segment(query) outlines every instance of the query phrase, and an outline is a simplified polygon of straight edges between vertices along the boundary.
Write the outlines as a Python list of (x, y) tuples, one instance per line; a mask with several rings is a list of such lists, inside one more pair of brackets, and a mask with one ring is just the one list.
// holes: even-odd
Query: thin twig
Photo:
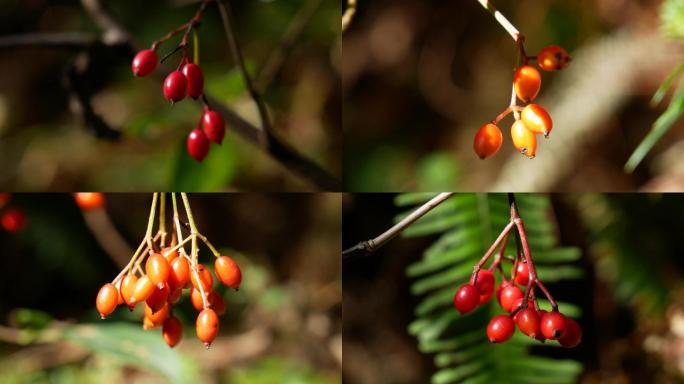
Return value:
[(444, 192), (439, 194), (415, 210), (410, 214), (392, 227), (376, 237), (359, 243), (353, 247), (347, 249), (342, 252), (343, 258), (348, 259), (357, 255), (368, 255), (372, 253), (382, 246), (387, 242), (398, 235), (413, 223), (422, 217), (430, 211), (441, 204), (454, 194), (454, 192)]
[(342, 17), (342, 33), (344, 33), (347, 29), (351, 23), (355, 15), (357, 8), (357, 0), (347, 0), (347, 7)]
[(492, 2), (488, 0), (477, 0), (483, 7), (493, 15), (496, 20), (511, 36), (514, 41), (518, 42), (522, 36), (515, 26), (500, 12), (496, 8)]

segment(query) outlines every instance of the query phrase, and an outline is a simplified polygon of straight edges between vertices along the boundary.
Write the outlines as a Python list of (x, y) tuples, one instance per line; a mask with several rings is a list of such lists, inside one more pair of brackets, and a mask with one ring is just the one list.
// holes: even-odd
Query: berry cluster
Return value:
[(137, 53), (132, 62), (132, 71), (135, 76), (144, 77), (154, 72), (160, 61), (156, 52), (160, 45), (179, 33), (185, 31), (179, 46), (168, 55), (182, 49), (183, 55), (176, 70), (167, 75), (163, 84), (163, 97), (172, 104), (182, 101), (187, 95), (195, 100), (201, 99), (203, 106), (203, 113), (197, 127), (190, 132), (186, 141), (186, 148), (191, 157), (200, 163), (208, 155), (210, 148), (210, 142), (221, 144), (225, 135), (225, 124), (221, 114), (211, 109), (204, 94), (204, 76), (201, 67), (192, 61), (188, 53), (188, 37), (191, 31), (197, 28), (203, 15), (204, 8), (209, 1), (204, 0), (201, 4), (199, 10), (189, 22), (182, 25), (159, 40), (155, 41), (150, 49), (146, 49)]
[[(199, 313), (196, 322), (196, 335), (208, 347), (218, 334), (219, 322), (218, 316), (225, 313), (226, 307), (223, 296), (214, 290), (214, 277), (206, 266), (198, 262), (198, 240), (203, 241), (215, 256), (214, 267), (215, 276), (223, 285), (237, 290), (242, 282), (241, 268), (231, 258), (220, 254), (206, 238), (197, 231), (192, 216), (186, 195), (182, 195), (191, 230), (190, 234), (184, 238), (182, 232), (176, 206), (175, 194), (172, 195), (174, 204), (174, 231), (171, 241), (167, 245), (164, 221), (164, 195), (162, 194), (160, 206), (160, 229), (156, 236), (151, 236), (151, 228), (158, 195), (154, 194), (147, 234), (129, 263), (112, 282), (103, 285), (97, 295), (96, 306), (102, 319), (114, 311), (118, 305), (125, 304), (131, 311), (138, 303), (143, 303), (144, 309), (143, 326), (145, 330), (161, 327), (164, 340), (170, 347), (174, 347), (182, 339), (182, 326), (178, 318), (172, 314), (173, 306), (179, 302), (183, 294), (183, 289), (187, 289), (192, 304)], [(191, 252), (187, 254), (183, 246), (190, 242), (192, 246)], [(144, 261), (144, 270), (140, 267)]]
[[(455, 308), (462, 314), (473, 311), (477, 306), (488, 302), (495, 293), (500, 307), (509, 314), (495, 315), (488, 324), (487, 335), (490, 341), (494, 343), (505, 342), (513, 336), (516, 326), (524, 334), (540, 341), (555, 340), (568, 349), (576, 346), (581, 342), (582, 332), (577, 322), (559, 312), (557, 304), (542, 282), (538, 279), (529, 247), (523, 223), (518, 214), (515, 203), (511, 203), (511, 220), (481, 260), (475, 267), (469, 283), (462, 285), (455, 293), (453, 303)], [(519, 237), (517, 258), (504, 256), (509, 233), (515, 228)], [(535, 294), (534, 288), (539, 288), (548, 299), (552, 307), (551, 311), (540, 310)], [(510, 281), (506, 278), (502, 265), (504, 260), (513, 262)], [(491, 266), (487, 269), (481, 269), (497, 248), (500, 248)], [(498, 270), (501, 276), (501, 283), (497, 288), (494, 273)], [(518, 286), (523, 286), (524, 290)]]
[(5, 231), (12, 233), (20, 232), (26, 225), (26, 216), (22, 208), (16, 207), (6, 207), (12, 198), (12, 194), (8, 192), (0, 192), (0, 207), (3, 211), (0, 215), (0, 224)]
[(498, 126), (499, 122), (510, 113), (514, 114), (515, 121), (511, 127), (511, 136), (513, 144), (518, 151), (529, 158), (535, 158), (537, 149), (537, 140), (536, 135), (542, 134), (547, 138), (552, 130), (552, 119), (546, 110), (539, 105), (531, 102), (537, 97), (540, 90), (542, 77), (539, 71), (527, 63), (531, 60), (536, 60), (538, 66), (545, 71), (556, 71), (564, 68), (570, 63), (570, 58), (565, 49), (555, 45), (545, 46), (537, 56), (525, 56), (522, 41), (519, 45), (521, 52), (521, 65), (515, 70), (513, 78), (513, 88), (511, 104), (491, 122), (480, 127), (475, 136), (473, 145), (475, 153), (482, 159), (493, 156), (501, 147), (503, 142), (503, 135)]

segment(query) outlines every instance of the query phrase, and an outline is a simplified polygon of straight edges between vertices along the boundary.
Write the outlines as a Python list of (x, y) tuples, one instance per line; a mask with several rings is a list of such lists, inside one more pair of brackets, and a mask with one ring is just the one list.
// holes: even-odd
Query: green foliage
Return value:
[(441, 190), (453, 190), (461, 174), (461, 169), (456, 157), (451, 153), (443, 151), (434, 151), (425, 156), (418, 162), (416, 175), (418, 184), (418, 190), (434, 191)]
[[(570, 360), (560, 360), (530, 355), (530, 346), (540, 343), (517, 332), (511, 341), (500, 345), (490, 344), (486, 337), (486, 326), (493, 315), (501, 312), (494, 299), (469, 315), (461, 316), (453, 309), (452, 300), (457, 286), (468, 280), (475, 264), (509, 221), (510, 211), (506, 196), (501, 194), (478, 195), (474, 194), (457, 194), (420, 219), (404, 232), (404, 236), (419, 236), (439, 234), (439, 238), (424, 252), (422, 259), (407, 268), (407, 275), (416, 279), (411, 288), (413, 294), (422, 298), (415, 310), (416, 319), (409, 327), (409, 332), (417, 337), (420, 351), (435, 355), (435, 365), (440, 369), (432, 376), (432, 383), (438, 384), (459, 382), (468, 383), (506, 382), (511, 383), (575, 383), (582, 369), (581, 363)], [(582, 276), (581, 268), (566, 264), (580, 258), (579, 249), (558, 246), (556, 228), (549, 215), (550, 203), (546, 196), (516, 195), (520, 214), (525, 224), (530, 245), (539, 276), (545, 283)], [(400, 194), (395, 201), (397, 205), (410, 209), (432, 197), (429, 193)], [(579, 308), (570, 304), (559, 302), (560, 309), (570, 316), (580, 316)], [(509, 241), (506, 254), (515, 254), (515, 241)], [(549, 308), (548, 302), (540, 299), (540, 306)], [(544, 347), (556, 347), (555, 343), (545, 343)]]
[(224, 381), (234, 384), (269, 384), (273, 383), (286, 384), (331, 384), (340, 380), (326, 377), (305, 366), (276, 357), (272, 357), (260, 360), (254, 364), (242, 369), (238, 369), (230, 375), (228, 380)]
[(661, 13), (661, 21), (663, 30), (666, 35), (677, 38), (684, 38), (684, 3), (680, 0), (667, 0), (662, 4)]

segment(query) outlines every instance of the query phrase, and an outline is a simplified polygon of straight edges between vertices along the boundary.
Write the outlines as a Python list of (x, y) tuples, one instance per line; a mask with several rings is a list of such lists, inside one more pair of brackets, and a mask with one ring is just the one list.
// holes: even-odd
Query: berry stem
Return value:
[(512, 23), (500, 12), (496, 8), (492, 2), (488, 0), (477, 0), (481, 5), (494, 16), (495, 20), (501, 25), (516, 42), (523, 36)]
[(473, 274), (471, 275), (470, 284), (475, 285), (477, 277), (482, 266), (486, 263), (489, 258), (503, 241), (507, 238), (508, 233), (510, 232), (514, 225), (514, 224), (511, 220), (506, 226), (485, 254), (474, 268)]
[(357, 6), (357, 0), (347, 0), (347, 7), (343, 15), (342, 16), (342, 33), (344, 33), (347, 29), (351, 23), (356, 12)]
[(159, 222), (159, 233), (161, 234), (160, 243), (162, 247), (166, 244), (165, 242), (167, 234), (166, 227), (166, 211), (165, 206), (166, 198), (166, 194), (162, 192), (160, 195), (160, 199)]
[(183, 202), (190, 227), (191, 233), (189, 237), (192, 241), (191, 256), (191, 263), (192, 271), (195, 276), (201, 295), (204, 309), (207, 309), (209, 306), (206, 292), (204, 291), (203, 282), (200, 278), (197, 261), (198, 257), (198, 250), (197, 239), (199, 232), (196, 226), (186, 192), (181, 192), (181, 197)]

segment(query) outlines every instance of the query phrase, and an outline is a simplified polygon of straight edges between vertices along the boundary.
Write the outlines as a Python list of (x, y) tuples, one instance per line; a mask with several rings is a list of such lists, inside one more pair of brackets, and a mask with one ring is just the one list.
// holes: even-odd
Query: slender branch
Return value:
[[(487, 261), (498, 247), (501, 244), (507, 242), (507, 237), (511, 230), (514, 226), (514, 222), (509, 222), (494, 242), (475, 267), (470, 280), (472, 285), (475, 285), (478, 274), (482, 267)], [(501, 249), (505, 248), (505, 246)]]
[(357, 7), (357, 0), (347, 0), (347, 7), (342, 17), (342, 33), (344, 33), (347, 29), (351, 23), (356, 13)]
[(359, 243), (353, 247), (343, 251), (342, 254), (346, 260), (356, 255), (368, 255), (372, 253), (382, 246), (387, 242), (397, 236), (409, 226), (433, 209), (441, 204), (454, 194), (453, 192), (445, 192), (437, 195), (426, 203), (419, 207), (406, 217), (386, 231), (374, 238)]
[(166, 227), (166, 209), (165, 207), (166, 195), (163, 191), (160, 194), (160, 200), (159, 223), (159, 232), (161, 235), (160, 244), (161, 242), (161, 248), (165, 246), (166, 242), (165, 242), (167, 234)]
[(496, 8), (492, 2), (488, 0), (477, 0), (483, 7), (493, 15), (496, 20), (508, 33), (516, 42), (520, 39), (522, 35), (520, 33), (514, 25), (500, 12)]
[(83, 211), (82, 213), (86, 224), (95, 238), (102, 247), (118, 265), (125, 266), (132, 251), (126, 241), (115, 227), (105, 209), (99, 207), (99, 209)]

